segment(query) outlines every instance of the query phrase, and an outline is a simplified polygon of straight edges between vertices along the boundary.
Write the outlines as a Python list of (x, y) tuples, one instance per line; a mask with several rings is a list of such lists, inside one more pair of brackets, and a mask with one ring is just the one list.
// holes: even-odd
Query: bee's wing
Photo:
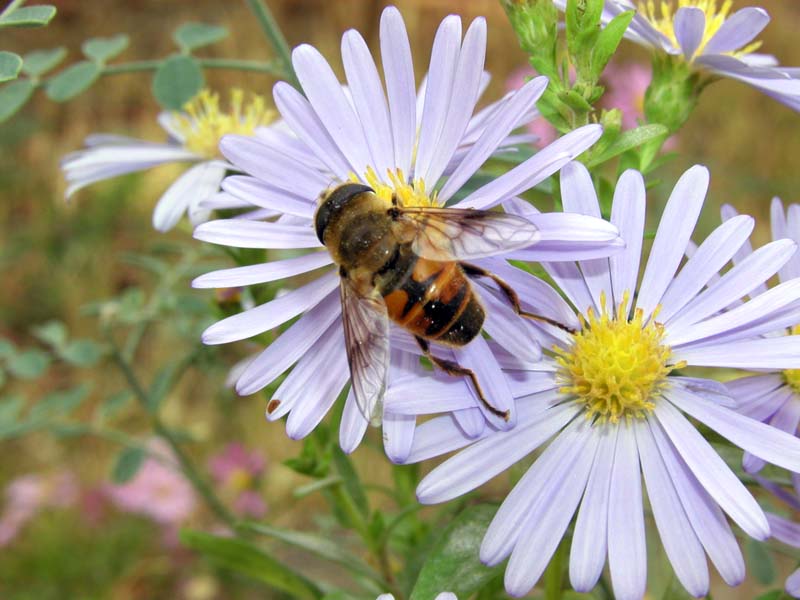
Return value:
[(360, 294), (355, 290), (351, 282), (343, 278), (340, 285), (345, 341), (355, 399), (360, 410), (373, 426), (379, 426), (382, 419), (383, 399), (387, 386), (390, 353), (389, 342), (389, 320), (386, 306), (381, 296), (376, 292), (368, 296)]
[(445, 208), (420, 208), (401, 208), (398, 220), (405, 226), (410, 228), (413, 236), (412, 250), (421, 257), (438, 261), (467, 260), (491, 256), (526, 247), (539, 241), (540, 235), (538, 228), (527, 220), (521, 217), (507, 213), (469, 209)]

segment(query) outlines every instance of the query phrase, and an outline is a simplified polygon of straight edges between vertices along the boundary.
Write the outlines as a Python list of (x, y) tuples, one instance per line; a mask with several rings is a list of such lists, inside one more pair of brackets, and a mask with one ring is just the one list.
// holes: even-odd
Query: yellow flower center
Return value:
[[(639, 0), (638, 5), (638, 12), (649, 21), (651, 25), (668, 38), (674, 46), (679, 47), (674, 28), (674, 15), (679, 8), (686, 7), (700, 8), (705, 15), (705, 29), (702, 39), (694, 55), (699, 56), (703, 51), (707, 43), (717, 32), (728, 17), (732, 7), (732, 0), (723, 0), (718, 7), (718, 0), (664, 0), (658, 2), (654, 0)], [(753, 42), (747, 46), (729, 54), (736, 56), (741, 56), (753, 52), (760, 47), (761, 42)]]
[[(795, 393), (800, 394), (800, 369), (788, 369), (783, 372), (783, 375), (786, 382), (792, 389)], [(795, 325), (791, 331), (791, 335), (800, 335), (800, 325)]]
[(175, 121), (179, 130), (184, 136), (186, 149), (207, 158), (219, 157), (218, 146), (221, 137), (227, 134), (252, 135), (257, 127), (268, 125), (275, 120), (277, 113), (267, 107), (263, 97), (254, 94), (245, 104), (243, 90), (233, 89), (230, 94), (229, 109), (226, 113), (220, 109), (219, 94), (203, 88), (196, 97), (184, 106), (184, 113), (175, 114)]
[[(401, 169), (386, 171), (391, 185), (385, 183), (378, 178), (377, 173), (369, 166), (363, 179), (375, 192), (379, 197), (390, 204), (395, 195), (401, 207), (438, 207), (437, 193), (429, 194), (426, 190), (425, 182), (420, 178), (409, 182)], [(355, 182), (361, 181), (356, 175), (351, 173), (350, 179)]]
[(654, 400), (668, 384), (666, 375), (683, 364), (670, 364), (671, 348), (663, 344), (664, 332), (663, 325), (654, 321), (656, 314), (645, 324), (642, 309), (636, 309), (633, 318), (629, 320), (627, 307), (631, 295), (626, 292), (616, 314), (610, 314), (606, 309), (606, 298), (601, 296), (601, 313), (599, 317), (591, 307), (585, 318), (581, 316), (581, 330), (573, 336), (573, 344), (567, 348), (555, 347), (556, 359), (560, 367), (556, 377), (562, 385), (559, 392), (576, 396), (584, 404), (587, 418), (616, 423), (623, 417), (627, 419), (646, 417), (654, 408)]

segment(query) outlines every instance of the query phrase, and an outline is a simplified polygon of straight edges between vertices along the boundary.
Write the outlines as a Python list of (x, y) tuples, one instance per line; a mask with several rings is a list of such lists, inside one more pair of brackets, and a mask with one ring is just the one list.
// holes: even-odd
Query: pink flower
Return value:
[(265, 514), (267, 507), (257, 490), (258, 485), (265, 466), (265, 459), (258, 452), (249, 452), (242, 444), (232, 443), (209, 461), (209, 468), (214, 479), (221, 487), (224, 494), (231, 502), (234, 510), (238, 515), (259, 518)]
[(106, 487), (106, 494), (119, 510), (144, 515), (163, 525), (174, 525), (184, 521), (194, 512), (197, 502), (193, 488), (180, 472), (172, 454), (167, 448), (157, 443), (152, 443), (149, 447), (159, 455), (159, 459), (152, 457), (146, 459), (132, 480), (122, 485), (110, 485)]

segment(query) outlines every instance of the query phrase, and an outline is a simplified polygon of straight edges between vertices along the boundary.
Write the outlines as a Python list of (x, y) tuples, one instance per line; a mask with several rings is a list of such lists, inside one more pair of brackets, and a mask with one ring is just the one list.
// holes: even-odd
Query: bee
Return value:
[(344, 183), (323, 193), (315, 214), (316, 234), (339, 269), (344, 333), (354, 395), (359, 409), (374, 426), (381, 423), (383, 397), (386, 390), (390, 355), (390, 321), (414, 336), (422, 352), (434, 365), (450, 375), (468, 377), (488, 411), (508, 420), (508, 412), (497, 409), (486, 398), (474, 372), (452, 361), (433, 356), (430, 349), (431, 342), (455, 348), (466, 345), (481, 332), (486, 313), (470, 283), (469, 278), (486, 277), (495, 282), (519, 315), (558, 324), (522, 310), (516, 293), (505, 281), (480, 267), (463, 261), (490, 256), (531, 245), (540, 238), (539, 230), (526, 219), (506, 213), (467, 209), (401, 206), (395, 194), (390, 202), (381, 198), (367, 185)]

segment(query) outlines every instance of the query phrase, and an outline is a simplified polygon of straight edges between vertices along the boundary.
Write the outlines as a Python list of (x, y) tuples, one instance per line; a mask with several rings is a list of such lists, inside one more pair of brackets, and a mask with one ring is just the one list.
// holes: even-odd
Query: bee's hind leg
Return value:
[(516, 313), (522, 317), (546, 323), (568, 332), (569, 333), (575, 333), (574, 330), (555, 320), (528, 312), (522, 309), (518, 295), (512, 287), (500, 277), (478, 266), (467, 263), (459, 263), (469, 277), (485, 277), (491, 279), (499, 288), (506, 297)]
[(440, 358), (433, 355), (430, 350), (430, 346), (427, 340), (418, 336), (414, 336), (424, 355), (437, 367), (449, 375), (454, 376), (464, 376), (469, 378), (473, 385), (478, 395), (480, 400), (489, 411), (493, 414), (508, 421), (510, 417), (509, 411), (502, 411), (491, 405), (486, 398), (475, 374), (472, 370), (466, 368), (453, 361)]

